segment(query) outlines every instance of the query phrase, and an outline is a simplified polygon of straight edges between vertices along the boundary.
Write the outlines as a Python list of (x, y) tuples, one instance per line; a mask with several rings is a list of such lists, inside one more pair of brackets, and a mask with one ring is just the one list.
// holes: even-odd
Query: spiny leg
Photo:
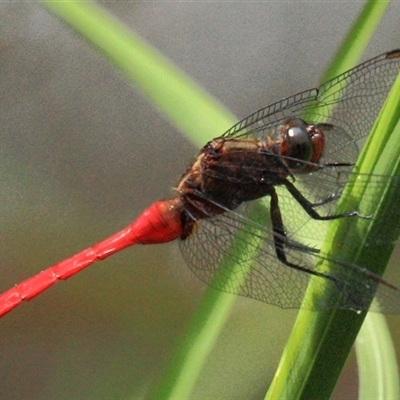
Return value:
[[(274, 187), (271, 187), (269, 193), (268, 193), (271, 199), (270, 204), (270, 215), (272, 226), (275, 249), (277, 258), (285, 265), (296, 270), (328, 280), (334, 283), (334, 284), (339, 291), (343, 293), (344, 291), (343, 283), (339, 279), (334, 276), (319, 272), (288, 261), (284, 248), (285, 246), (289, 247), (296, 248), (303, 252), (318, 253), (319, 250), (304, 246), (299, 245), (293, 246), (288, 240), (284, 230), (282, 217), (279, 205), (278, 195), (277, 194)], [(347, 294), (353, 304), (357, 305), (359, 303), (351, 295)]]
[(370, 218), (370, 216), (365, 216), (361, 215), (358, 211), (353, 211), (342, 213), (332, 215), (322, 216), (314, 209), (314, 207), (325, 204), (331, 201), (335, 200), (335, 195), (331, 198), (326, 199), (319, 203), (312, 203), (304, 197), (301, 193), (289, 180), (285, 180), (283, 183), (287, 189), (293, 197), (310, 217), (316, 220), (332, 220), (340, 218), (357, 216), (361, 218)]

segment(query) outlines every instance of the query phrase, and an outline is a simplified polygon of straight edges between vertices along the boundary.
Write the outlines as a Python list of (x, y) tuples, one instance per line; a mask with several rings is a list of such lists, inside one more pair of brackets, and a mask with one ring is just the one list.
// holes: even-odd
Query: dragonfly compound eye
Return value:
[(307, 130), (305, 125), (299, 124), (290, 127), (287, 132), (287, 156), (289, 157), (288, 164), (290, 168), (294, 168), (304, 166), (304, 161), (307, 162), (311, 160), (313, 153), (313, 144), (309, 133)]

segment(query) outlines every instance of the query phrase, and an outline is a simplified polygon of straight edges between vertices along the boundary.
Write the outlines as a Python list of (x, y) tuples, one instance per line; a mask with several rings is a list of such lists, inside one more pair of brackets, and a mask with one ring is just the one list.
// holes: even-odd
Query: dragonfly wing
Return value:
[(308, 124), (328, 123), (334, 126), (331, 132), (327, 132), (324, 156), (324, 162), (336, 162), (342, 158), (346, 162), (355, 162), (354, 155), (354, 150), (359, 148), (358, 141), (368, 135), (389, 92), (400, 70), (400, 50), (394, 50), (371, 59), (327, 82), (316, 88), (308, 90), (282, 100), (259, 110), (240, 121), (225, 133), (222, 137), (255, 137), (261, 141), (265, 140), (269, 132), (289, 117), (299, 117), (305, 119)]
[[(324, 310), (338, 308), (359, 311), (368, 309), (374, 293), (377, 289), (377, 299), (372, 308), (375, 312), (396, 313), (400, 312), (400, 291), (367, 270), (345, 261), (329, 259), (309, 246), (290, 240), (285, 248), (286, 256), (289, 262), (301, 266), (303, 271), (288, 266), (277, 259), (271, 231), (265, 224), (269, 219), (268, 210), (261, 201), (253, 201), (239, 207), (238, 212), (229, 211), (216, 217), (199, 221), (193, 234), (180, 243), (182, 254), (194, 274), (203, 281), (216, 289), (262, 301), (283, 308), (302, 308), (314, 310)], [(313, 280), (314, 296), (309, 296), (305, 302), (304, 297), (311, 277)], [(327, 277), (313, 276), (314, 271), (326, 274)]]

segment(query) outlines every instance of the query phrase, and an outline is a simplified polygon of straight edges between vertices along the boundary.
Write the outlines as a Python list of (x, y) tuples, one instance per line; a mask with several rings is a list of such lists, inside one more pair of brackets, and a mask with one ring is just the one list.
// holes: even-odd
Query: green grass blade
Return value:
[(150, 45), (97, 4), (92, 2), (53, 2), (41, 1), (41, 3), (67, 23), (77, 32), (104, 54), (126, 77), (131, 82), (142, 91), (145, 97), (165, 115), (182, 133), (199, 146), (203, 146), (205, 142), (221, 134), (232, 126), (236, 122), (236, 118), (231, 114), (217, 101)]
[(368, 313), (363, 324), (355, 343), (358, 365), (360, 386), (359, 395), (360, 400), (369, 398), (374, 399), (396, 399), (400, 398), (400, 391), (398, 371), (395, 348), (391, 340), (390, 332), (384, 316), (376, 313)]
[[(279, 369), (269, 393), (270, 398), (282, 398), (325, 399), (329, 398), (366, 314), (365, 312), (360, 314), (350, 311), (337, 310), (321, 312), (312, 312), (301, 310), (283, 356)], [(321, 251), (329, 257), (340, 258), (382, 274), (392, 252), (394, 240), (400, 234), (400, 224), (393, 220), (393, 214), (387, 212), (395, 208), (400, 195), (398, 185), (391, 187), (388, 179), (387, 186), (376, 187), (375, 200), (368, 196), (368, 201), (363, 204), (362, 193), (355, 192), (351, 186), (347, 187), (338, 206), (346, 208), (356, 199), (360, 200), (359, 207), (365, 215), (374, 215), (369, 224), (363, 223), (363, 230), (359, 227), (361, 219), (343, 219), (333, 222)], [(400, 119), (400, 80), (398, 78), (376, 123), (366, 146), (356, 167), (360, 173), (400, 176), (399, 158), (400, 152), (400, 128), (393, 129), (393, 124)], [(371, 242), (383, 225), (387, 230), (387, 241), (383, 241), (380, 245), (366, 246), (365, 243)], [(349, 246), (335, 246), (335, 243), (349, 243)], [(383, 142), (386, 148), (380, 148)], [(312, 283), (309, 288), (312, 292)]]
[[(52, 3), (42, 2), (48, 8), (69, 24), (80, 34), (104, 53), (111, 62), (133, 83), (138, 87), (156, 107), (189, 138), (198, 145), (203, 145), (208, 140), (221, 134), (236, 122), (235, 118), (230, 114), (215, 100), (201, 89), (182, 72), (157, 52), (154, 48), (125, 27), (95, 3), (58, 2)], [(181, 346), (162, 383), (151, 395), (151, 399), (184, 398), (188, 397), (207, 358), (217, 339), (236, 297), (222, 292), (210, 289), (205, 292), (203, 301), (191, 323), (187, 337), (182, 341)]]
[[(149, 45), (122, 25), (94, 3), (56, 2), (49, 3), (42, 1), (42, 3), (70, 24), (73, 28), (104, 53), (116, 67), (126, 75), (128, 79), (141, 89), (147, 98), (163, 112), (175, 125), (198, 145), (203, 145), (205, 141), (220, 134), (234, 123), (235, 119), (201, 89)], [(194, 319), (189, 335), (182, 347), (176, 362), (167, 377), (167, 385), (162, 386), (155, 398), (187, 398), (202, 367), (218, 335), (220, 329), (229, 312), (234, 297), (215, 291), (208, 291), (201, 309)], [(320, 335), (325, 336), (332, 317), (328, 317), (322, 324), (317, 325), (312, 333), (309, 328), (314, 327), (313, 314), (304, 312), (303, 331), (310, 332), (307, 344), (311, 346), (318, 342)], [(369, 11), (364, 14), (358, 27), (357, 36), (361, 38), (366, 27), (370, 30), (374, 23), (367, 19), (373, 12), (377, 16), (383, 9), (378, 13), (375, 8), (379, 2), (369, 1)], [(288, 378), (286, 385), (294, 377), (303, 383), (303, 388), (308, 389), (304, 393), (314, 393), (308, 388), (310, 383), (303, 378), (310, 372), (298, 370), (297, 373)], [(332, 354), (326, 353), (326, 357), (321, 361), (315, 357), (317, 367), (331, 361), (330, 356), (335, 356), (335, 350)], [(362, 47), (362, 41), (353, 40), (351, 52)], [(340, 371), (341, 365), (333, 374), (335, 378)], [(355, 339), (349, 334), (349, 343)], [(288, 357), (294, 360), (293, 351)], [(342, 60), (348, 59), (342, 54)], [(291, 350), (288, 346), (286, 353)], [(319, 398), (310, 396), (305, 398)]]
[[(236, 284), (240, 285), (252, 267), (255, 249), (261, 248), (263, 244), (259, 226), (249, 224), (244, 231), (237, 232), (234, 243), (228, 250), (218, 267), (218, 271), (213, 279), (213, 285), (222, 291), (208, 290), (205, 295), (201, 306), (196, 313), (190, 327), (190, 331), (186, 338), (184, 345), (177, 354), (170, 370), (154, 393), (150, 393), (148, 399), (184, 399), (189, 398), (192, 388), (204, 362), (212, 348), (224, 323), (236, 296), (223, 294), (225, 286), (231, 284), (230, 277), (234, 275)], [(262, 205), (255, 203), (252, 212), (253, 217), (263, 226), (269, 216)], [(239, 261), (244, 253), (247, 262), (242, 262), (235, 265), (232, 260)], [(253, 238), (251, 249), (248, 245), (249, 237)]]
[(198, 309), (190, 322), (188, 332), (185, 337), (181, 342), (178, 350), (166, 370), (162, 380), (157, 386), (152, 388), (147, 398), (152, 400), (181, 399), (189, 399), (194, 387), (208, 357), (214, 346), (234, 304), (236, 297), (231, 295), (214, 290), (207, 290)]
[(386, 11), (391, 1), (384, 1), (368, 0), (357, 19), (347, 34), (329, 67), (321, 78), (320, 82), (322, 83), (331, 79), (356, 65), (358, 61), (361, 57), (378, 25)]

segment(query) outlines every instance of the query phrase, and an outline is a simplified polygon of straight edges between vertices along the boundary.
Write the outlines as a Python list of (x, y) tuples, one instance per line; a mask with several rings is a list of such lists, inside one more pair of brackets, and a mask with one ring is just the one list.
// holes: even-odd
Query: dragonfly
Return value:
[[(373, 58), (315, 88), (307, 90), (263, 108), (243, 119), (222, 135), (208, 142), (182, 176), (170, 199), (155, 202), (142, 212), (137, 219), (123, 230), (18, 284), (0, 295), (0, 316), (5, 315), (23, 302), (30, 300), (60, 280), (65, 280), (94, 263), (135, 244), (156, 244), (179, 240), (182, 256), (194, 274), (204, 282), (217, 289), (251, 298), (284, 308), (305, 308), (313, 310), (324, 310), (337, 308), (359, 311), (368, 309), (375, 294), (377, 301), (372, 304), (372, 310), (385, 313), (400, 313), (400, 290), (379, 276), (358, 265), (323, 254), (319, 247), (328, 226), (332, 221), (343, 218), (366, 221), (374, 217), (353, 208), (337, 213), (337, 204), (347, 183), (362, 184), (368, 179), (371, 190), (364, 193), (367, 197), (377, 186), (388, 183), (399, 186), (400, 178), (379, 176), (363, 176), (353, 171), (361, 146), (360, 142), (367, 137), (400, 70), (400, 48)], [(304, 296), (311, 278), (317, 289), (327, 289), (328, 295), (304, 303)], [(374, 241), (367, 244), (372, 246), (389, 240), (383, 230)], [(327, 260), (330, 266), (329, 270), (321, 270), (316, 266)], [(400, 218), (400, 210), (391, 210), (393, 218)]]

